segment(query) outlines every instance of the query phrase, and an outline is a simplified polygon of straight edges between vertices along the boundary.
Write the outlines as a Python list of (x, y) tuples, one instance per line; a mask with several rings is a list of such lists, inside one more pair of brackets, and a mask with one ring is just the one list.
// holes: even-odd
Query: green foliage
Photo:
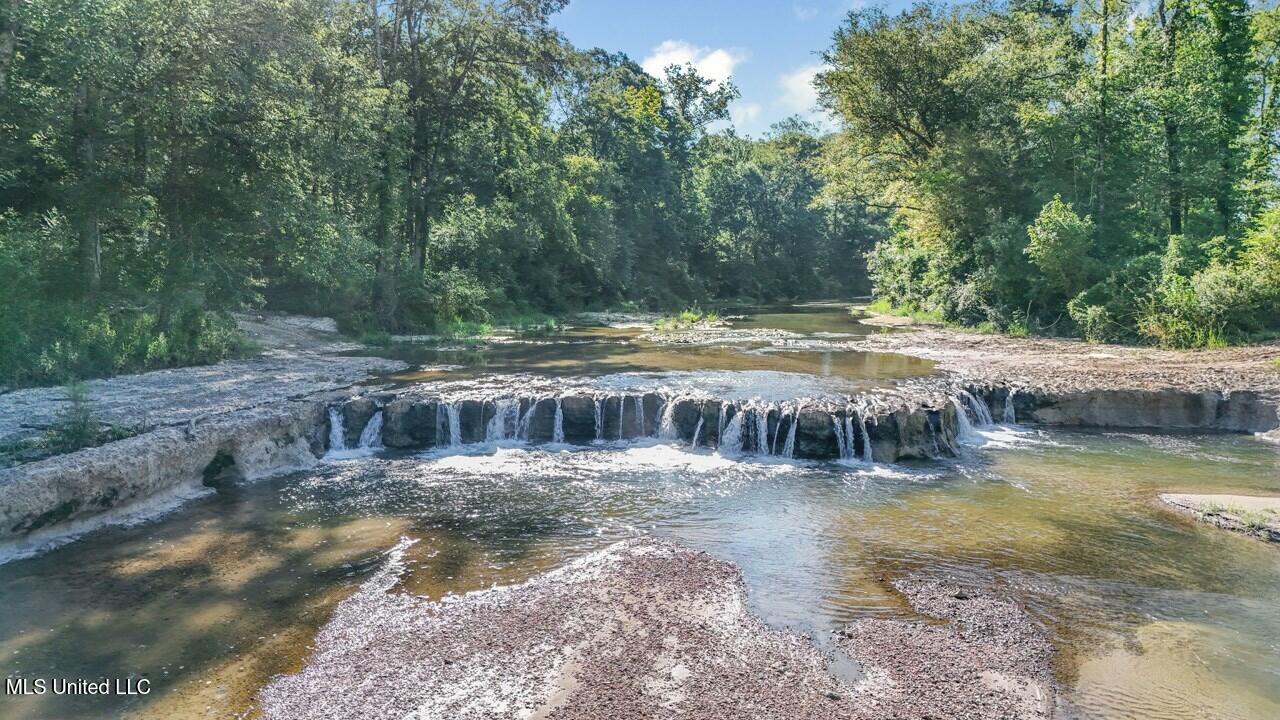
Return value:
[(676, 314), (662, 317), (655, 322), (655, 329), (661, 333), (667, 333), (690, 329), (702, 325), (712, 325), (720, 322), (719, 314), (713, 313), (705, 313), (695, 308), (689, 308)]
[(893, 17), (878, 9), (855, 10), (838, 32), (819, 81), (822, 98), (845, 122), (839, 173), (830, 187), (890, 212), (888, 233), (867, 256), (875, 294), (894, 307), (928, 310), (949, 321), (1011, 331), (1077, 334), (1098, 342), (1150, 342), (1179, 347), (1213, 346), (1279, 333), (1276, 251), (1277, 145), (1280, 24), (1276, 10), (1232, 0), (1203, 3), (1105, 6), (1028, 4), (918, 5)]
[(1043, 276), (1043, 284), (1049, 289), (1069, 298), (1073, 297), (1089, 284), (1090, 279), (1095, 273), (1095, 260), (1089, 256), (1094, 228), (1091, 218), (1077, 215), (1070, 204), (1063, 203), (1059, 194), (1043, 207), (1035, 222), (1026, 229), (1030, 240), (1024, 251)]
[(359, 337), (359, 343), (373, 347), (387, 347), (393, 344), (392, 335), (385, 331), (374, 330), (362, 333)]

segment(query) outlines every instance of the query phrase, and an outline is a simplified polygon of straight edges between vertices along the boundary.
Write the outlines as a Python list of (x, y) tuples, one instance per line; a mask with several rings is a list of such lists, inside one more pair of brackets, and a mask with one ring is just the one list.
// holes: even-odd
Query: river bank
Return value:
[[(428, 646), (524, 648), (537, 655), (528, 669), (477, 653), (464, 676), (494, 672), (541, 683), (528, 696), (539, 709), (583, 691), (568, 707), (611, 692), (625, 698), (618, 712), (653, 713), (649, 702), (673, 686), (698, 708), (712, 698), (778, 695), (795, 714), (820, 717), (835, 704), (850, 718), (877, 707), (916, 713), (1041, 717), (1057, 692), (1104, 718), (1142, 707), (1172, 709), (1203, 696), (1235, 711), (1214, 717), (1269, 717), (1274, 679), (1240, 667), (1268, 667), (1275, 574), (1265, 547), (1158, 508), (1159, 492), (1274, 494), (1275, 447), (1243, 435), (1276, 420), (1271, 388), (1251, 389), (1207, 363), (1185, 358), (1183, 379), (1105, 386), (1106, 364), (1068, 385), (1049, 386), (1057, 358), (1047, 351), (949, 335), (933, 360), (867, 349), (883, 342), (911, 344), (915, 330), (881, 336), (837, 306), (757, 313), (682, 333), (653, 333), (650, 318), (628, 318), (536, 337), (506, 337), (460, 347), (391, 348), (383, 359), (332, 356), (346, 341), (302, 323), (322, 349), (284, 348), (318, 364), (372, 370), (300, 378), (288, 397), (263, 395), (269, 371), (194, 369), (226, 380), (146, 395), (177, 419), (144, 435), (0, 472), (1, 525), (25, 547), (0, 568), (0, 589), (15, 610), (0, 626), (0, 655), (14, 652), (11, 672), (70, 666), (156, 678), (163, 691), (118, 713), (129, 717), (182, 716), (207, 706), (215, 716), (237, 716), (256, 706), (257, 691), (282, 672), (276, 708), (322, 704), (324, 668), (355, 668), (393, 709), (408, 701), (449, 708), (458, 696), (400, 694), (391, 678), (440, 671)], [(707, 639), (706, 606), (737, 607), (731, 624), (760, 646), (720, 667), (712, 650), (744, 640), (713, 636), (699, 662), (708, 671), (675, 684), (662, 647), (645, 644), (643, 631)], [(618, 542), (650, 542), (654, 536), (676, 543), (619, 577), (589, 574), (615, 595), (557, 596), (552, 585), (581, 586), (567, 567)], [(404, 612), (383, 624), (412, 630), (401, 643), (337, 609), (345, 599)], [(1045, 371), (1016, 386), (979, 372), (1020, 351)], [(780, 655), (797, 659), (801, 694), (789, 695), (759, 684)], [(725, 580), (715, 587), (664, 583), (684, 576), (667, 561)], [(374, 597), (354, 583), (386, 568), (396, 585)], [(435, 637), (459, 618), (485, 618), (450, 640)], [(586, 636), (573, 620), (621, 628), (610, 637)], [(205, 390), (221, 400), (216, 413), (189, 414)], [(1148, 688), (1143, 677), (1179, 677), (1177, 692)], [(419, 541), (403, 548), (403, 568), (383, 552), (401, 537)], [(55, 707), (31, 700), (15, 716), (41, 718)], [(1206, 626), (1195, 610), (1211, 600), (1225, 611)], [(62, 717), (96, 717), (93, 706), (57, 706)], [(354, 642), (306, 647), (319, 630)], [(1177, 655), (1190, 643), (1207, 665)], [(495, 584), (526, 589), (470, 595)], [(87, 635), (102, 652), (84, 653)], [(1133, 374), (1143, 360), (1124, 358)]]

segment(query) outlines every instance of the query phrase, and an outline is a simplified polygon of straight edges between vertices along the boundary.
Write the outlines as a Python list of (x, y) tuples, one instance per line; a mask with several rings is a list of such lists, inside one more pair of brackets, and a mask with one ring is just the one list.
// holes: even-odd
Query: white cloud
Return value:
[(782, 90), (782, 94), (779, 101), (780, 105), (793, 112), (804, 113), (811, 113), (815, 108), (818, 101), (818, 94), (814, 84), (815, 75), (823, 69), (820, 63), (801, 67), (789, 73), (782, 75), (779, 79), (779, 85)]
[(757, 103), (739, 101), (730, 106), (730, 113), (734, 126), (740, 130), (751, 127), (757, 120), (763, 111), (763, 107)]
[(819, 14), (819, 10), (815, 7), (798, 5), (793, 5), (793, 10), (797, 19), (802, 22), (807, 22), (816, 18)]
[(688, 64), (694, 66), (701, 75), (713, 81), (717, 86), (729, 79), (733, 72), (734, 67), (746, 59), (744, 54), (728, 49), (699, 47), (682, 40), (666, 40), (655, 48), (641, 63), (644, 70), (655, 77), (662, 77), (667, 66), (674, 65), (683, 65)]

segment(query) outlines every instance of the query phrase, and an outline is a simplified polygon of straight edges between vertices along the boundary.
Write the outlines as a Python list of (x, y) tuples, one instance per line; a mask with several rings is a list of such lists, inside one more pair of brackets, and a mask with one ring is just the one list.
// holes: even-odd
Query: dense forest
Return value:
[(892, 209), (892, 233), (868, 257), (876, 292), (885, 304), (959, 323), (984, 325), (1005, 332), (1080, 335), (1096, 341), (1150, 342), (1177, 347), (1213, 346), (1275, 335), (1280, 329), (1280, 209), (1276, 208), (1280, 16), (1274, 8), (1254, 9), (1243, 0), (1086, 0), (1075, 3), (1017, 0), (1006, 5), (918, 6), (894, 18), (874, 9), (852, 13), (825, 56), (829, 68), (818, 80), (825, 101), (844, 121), (838, 171), (841, 194)]
[(487, 0), (5, 0), (0, 31), (0, 294), (0, 382), (24, 383), (212, 360), (235, 351), (235, 326), (220, 310), (262, 307), (336, 316), (348, 330), (446, 330), (456, 323), (628, 304), (661, 309), (726, 297), (761, 299), (866, 291), (861, 255), (872, 243), (865, 207), (824, 201), (818, 174), (824, 141), (803, 121), (785, 122), (762, 140), (743, 139), (726, 127), (735, 87), (702, 79), (691, 67), (672, 67), (656, 79), (623, 54), (571, 48), (549, 23), (561, 0)]
[(551, 26), (562, 0), (0, 0), (0, 384), (28, 384), (220, 359), (239, 350), (239, 336), (226, 311), (261, 307), (335, 316), (348, 331), (447, 331), (462, 324), (600, 307), (674, 308), (732, 298), (762, 301), (865, 293), (868, 277), (885, 306), (1004, 331), (1195, 347), (1248, 340), (1280, 330), (1280, 209), (1275, 209), (1279, 14), (1235, 0), (919, 5), (899, 15), (854, 10), (837, 30), (817, 83), (841, 129), (825, 134), (799, 118), (779, 124), (763, 138), (742, 137), (727, 122), (736, 89), (675, 65), (654, 78), (624, 54), (574, 48)]

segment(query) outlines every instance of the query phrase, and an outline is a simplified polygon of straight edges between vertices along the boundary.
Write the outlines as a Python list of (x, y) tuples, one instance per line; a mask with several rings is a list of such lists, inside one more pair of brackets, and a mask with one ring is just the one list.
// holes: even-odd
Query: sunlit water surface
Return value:
[(1065, 714), (1107, 718), (1280, 718), (1280, 552), (1260, 542), (1196, 524), (1155, 504), (1156, 490), (1280, 491), (1280, 449), (1244, 437), (993, 432), (994, 441), (957, 462), (892, 468), (741, 460), (654, 443), (578, 448), (471, 447), (468, 452), (355, 458), (328, 463), (317, 470), (222, 492), (145, 526), (103, 531), (43, 556), (0, 565), (0, 652), (6, 673), (37, 677), (148, 677), (155, 688), (145, 699), (0, 698), (2, 717), (229, 717), (251, 708), (253, 694), (271, 675), (300, 668), (310, 640), (335, 602), (353, 589), (401, 535), (416, 537), (404, 589), (433, 597), (521, 580), (618, 539), (646, 532), (679, 540), (740, 564), (747, 580), (752, 608), (770, 623), (811, 634), (823, 645), (830, 631), (852, 618), (897, 616), (908, 611), (882, 580), (909, 571), (999, 580), (1018, 590), (1061, 648), (1059, 673), (1070, 688)]

